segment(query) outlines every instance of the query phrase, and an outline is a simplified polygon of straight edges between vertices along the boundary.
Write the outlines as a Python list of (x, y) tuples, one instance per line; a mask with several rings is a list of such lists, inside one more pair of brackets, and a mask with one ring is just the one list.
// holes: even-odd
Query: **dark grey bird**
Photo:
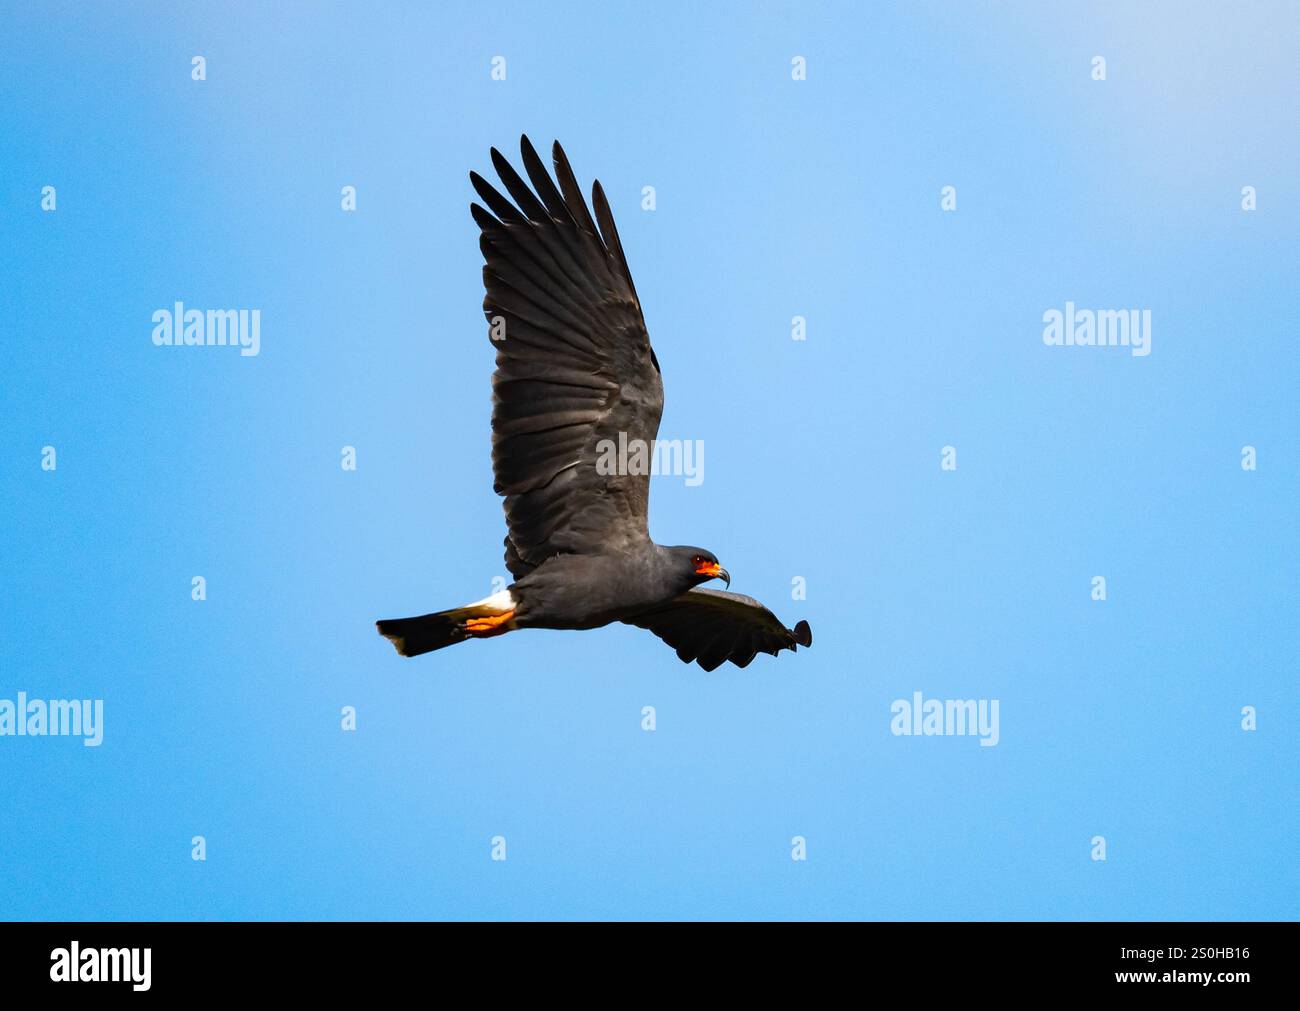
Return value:
[(480, 229), (489, 338), (496, 350), (492, 420), (495, 491), (503, 496), (506, 521), (505, 562), (515, 581), (505, 590), (465, 607), (408, 618), (378, 621), (377, 628), (403, 656), (415, 656), (472, 638), (485, 638), (524, 628), (589, 629), (619, 621), (648, 629), (675, 649), (679, 658), (711, 671), (727, 660), (743, 668), (758, 654), (812, 645), (806, 620), (789, 629), (756, 599), (699, 586), (710, 579), (731, 580), (713, 552), (693, 546), (660, 546), (650, 540), (647, 525), (649, 475), (642, 468), (597, 466), (603, 445), (653, 446), (664, 404), (660, 369), (609, 205), (598, 180), (591, 191), (594, 220), (560, 143), (553, 145), (554, 181), (526, 136), (521, 139), (522, 160), (532, 188), (494, 147), (490, 158), (513, 203), (474, 171), (469, 178), (486, 207), (472, 202), (470, 210)]

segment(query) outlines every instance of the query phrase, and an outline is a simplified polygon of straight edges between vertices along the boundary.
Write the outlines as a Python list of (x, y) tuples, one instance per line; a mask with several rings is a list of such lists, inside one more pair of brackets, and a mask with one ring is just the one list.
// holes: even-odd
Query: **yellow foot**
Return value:
[(514, 609), (498, 615), (480, 618), (470, 618), (465, 621), (465, 631), (473, 636), (484, 637), (502, 634), (510, 629), (504, 627), (514, 616)]

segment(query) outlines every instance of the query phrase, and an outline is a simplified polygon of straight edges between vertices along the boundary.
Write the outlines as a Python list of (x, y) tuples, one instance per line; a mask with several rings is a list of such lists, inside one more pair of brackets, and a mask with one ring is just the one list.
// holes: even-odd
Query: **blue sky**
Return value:
[[(0, 697), (104, 699), (104, 741), (0, 736), (0, 915), (9, 918), (550, 918), (1183, 919), (1297, 917), (1296, 394), (1300, 19), (1291, 5), (899, 5), (576, 5), (565, 15), (503, 4), (51, 7), (11, 12), (0, 48), (0, 325), (3, 335)], [(525, 633), (400, 660), (371, 623), (479, 599), (505, 571), (489, 459), (490, 373), (469, 169), (490, 175), (489, 146), (515, 157), (519, 133), (562, 141), (584, 186), (599, 176), (611, 200), (667, 386), (661, 436), (705, 443), (705, 481), (653, 480), (651, 535), (715, 550), (740, 590), (814, 627), (814, 648), (704, 674), (640, 629)], [(261, 354), (153, 346), (151, 314), (179, 299), (192, 307), (261, 309)], [(1152, 311), (1152, 351), (1044, 346), (1042, 316), (1066, 305)], [(1000, 740), (892, 735), (890, 705), (919, 691), (927, 698), (998, 700)]]

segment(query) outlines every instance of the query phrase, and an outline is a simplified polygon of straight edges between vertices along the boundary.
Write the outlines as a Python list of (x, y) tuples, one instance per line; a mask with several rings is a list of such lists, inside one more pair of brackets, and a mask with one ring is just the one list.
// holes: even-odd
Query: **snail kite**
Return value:
[(589, 629), (620, 621), (649, 630), (675, 649), (680, 659), (711, 671), (727, 660), (743, 668), (758, 654), (812, 645), (807, 621), (788, 629), (764, 606), (748, 596), (699, 587), (708, 579), (731, 580), (712, 552), (692, 546), (663, 547), (650, 541), (647, 528), (648, 474), (601, 473), (597, 447), (606, 441), (652, 446), (664, 407), (661, 374), (610, 209), (599, 181), (592, 186), (593, 219), (562, 147), (553, 145), (554, 181), (526, 136), (521, 139), (522, 161), (532, 188), (495, 148), (490, 156), (511, 201), (475, 172), (469, 178), (486, 207), (471, 203), (471, 213), (480, 227), (489, 337), (496, 351), (492, 425), (495, 490), (505, 498), (505, 563), (516, 581), (506, 589), (468, 606), (416, 617), (378, 621), (377, 628), (403, 656), (415, 656), (472, 638), (486, 638), (521, 628)]

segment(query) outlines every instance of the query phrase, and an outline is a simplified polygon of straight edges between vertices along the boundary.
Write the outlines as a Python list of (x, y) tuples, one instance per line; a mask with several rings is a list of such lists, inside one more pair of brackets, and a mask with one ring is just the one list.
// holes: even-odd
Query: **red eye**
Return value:
[(708, 562), (702, 555), (695, 555), (691, 561), (692, 565), (697, 568), (704, 566)]

